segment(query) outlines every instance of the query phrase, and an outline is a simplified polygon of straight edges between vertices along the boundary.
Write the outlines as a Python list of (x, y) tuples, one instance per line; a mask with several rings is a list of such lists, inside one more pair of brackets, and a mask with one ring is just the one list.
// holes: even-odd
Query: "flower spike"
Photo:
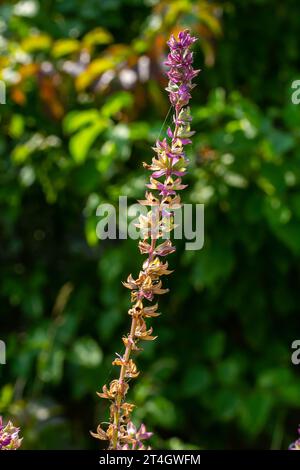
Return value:
[(143, 206), (149, 207), (147, 215), (140, 215), (139, 222), (136, 226), (140, 228), (142, 238), (139, 243), (140, 254), (147, 256), (136, 279), (130, 274), (123, 285), (131, 291), (131, 299), (132, 305), (128, 312), (131, 318), (130, 332), (122, 338), (125, 348), (123, 356), (117, 355), (112, 364), (119, 368), (119, 378), (112, 381), (108, 388), (105, 384), (98, 396), (110, 400), (110, 421), (105, 431), (100, 425), (95, 433), (91, 433), (95, 438), (109, 441), (108, 449), (120, 450), (147, 450), (144, 441), (151, 437), (152, 433), (147, 431), (143, 423), (138, 430), (130, 419), (134, 405), (124, 401), (129, 387), (129, 380), (140, 375), (136, 365), (131, 358), (131, 353), (142, 349), (138, 345), (140, 341), (152, 341), (157, 338), (153, 334), (153, 328), (146, 325), (146, 319), (159, 316), (157, 303), (152, 303), (158, 296), (168, 292), (163, 286), (161, 277), (171, 274), (165, 257), (176, 250), (166, 235), (174, 229), (173, 210), (181, 207), (181, 200), (177, 192), (185, 189), (187, 185), (182, 184), (182, 178), (186, 173), (188, 162), (185, 152), (185, 146), (191, 143), (192, 132), (190, 125), (192, 119), (188, 105), (191, 98), (191, 92), (195, 85), (191, 82), (200, 71), (193, 69), (193, 53), (189, 50), (196, 40), (187, 30), (183, 30), (176, 39), (173, 34), (168, 42), (170, 50), (165, 64), (168, 68), (167, 76), (169, 80), (167, 90), (174, 113), (173, 118), (173, 126), (168, 128), (164, 138), (157, 141), (153, 149), (155, 153), (151, 164), (143, 163), (144, 168), (151, 171), (150, 182), (146, 184), (147, 189), (144, 199), (138, 202)]

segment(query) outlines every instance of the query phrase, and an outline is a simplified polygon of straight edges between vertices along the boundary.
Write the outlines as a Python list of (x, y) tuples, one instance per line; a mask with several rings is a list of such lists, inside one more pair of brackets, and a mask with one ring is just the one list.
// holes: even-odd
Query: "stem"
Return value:
[[(114, 424), (113, 445), (113, 449), (117, 449), (118, 437), (119, 428), (120, 414), (120, 409), (123, 397), (122, 384), (123, 386), (126, 370), (126, 366), (122, 364), (120, 371), (119, 379), (120, 389), (116, 397), (114, 417)], [(132, 349), (133, 339), (134, 339), (137, 322), (137, 317), (133, 316), (132, 318), (130, 331), (129, 340), (126, 347), (124, 355), (124, 361), (126, 364), (129, 360)]]
[[(130, 358), (137, 322), (137, 317), (133, 316), (132, 318), (129, 337), (128, 338), (129, 340), (126, 347), (123, 358), (124, 360), (124, 365), (121, 366), (119, 378), (118, 380), (120, 385), (119, 390), (115, 399), (114, 424), (114, 428), (112, 442), (112, 449), (117, 449), (120, 423), (121, 406), (124, 395), (123, 391), (122, 386), (124, 382), (126, 370), (126, 365)], [(148, 257), (148, 261), (152, 261), (154, 252), (156, 247), (157, 236), (153, 236), (151, 231), (151, 249)], [(179, 109), (177, 105), (175, 107), (175, 118), (176, 122), (173, 137), (173, 142), (177, 137), (179, 127), (177, 122), (179, 113)], [(159, 212), (158, 219), (160, 219), (160, 215), (161, 211), (159, 207)]]
[(177, 138), (178, 128), (178, 122), (177, 124), (179, 113), (179, 109), (177, 104), (175, 107), (175, 119), (176, 123), (175, 126), (173, 139), (175, 140)]

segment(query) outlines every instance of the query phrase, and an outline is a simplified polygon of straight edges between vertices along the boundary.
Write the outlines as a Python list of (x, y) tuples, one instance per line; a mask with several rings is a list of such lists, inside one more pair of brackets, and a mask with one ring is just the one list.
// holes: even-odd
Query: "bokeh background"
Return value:
[(117, 203), (119, 194), (128, 196), (130, 204), (141, 198), (146, 177), (141, 162), (152, 160), (151, 146), (157, 138), (169, 108), (162, 62), (166, 53), (165, 43), (170, 33), (187, 26), (200, 38), (195, 47), (195, 63), (202, 70), (191, 102), (196, 134), (190, 154), (191, 162), (185, 201), (205, 204), (205, 247), (200, 251), (185, 251), (182, 242), (169, 262), (177, 270), (167, 281), (171, 293), (161, 300), (162, 316), (152, 322), (159, 339), (146, 347), (136, 360), (142, 372), (129, 395), (138, 405), (134, 417), (156, 433), (151, 442), (155, 448), (190, 449), (286, 448), (295, 437), (300, 417), (300, 369), (291, 364), (291, 342), (299, 338), (300, 268), (300, 106), (291, 104), (291, 81), (300, 78), (299, 40), (300, 36), (300, 3), (296, 0), (231, 0), (220, 2), (200, 0), (26, 0), (18, 2), (0, 1), (0, 77), (7, 84), (7, 103), (0, 106), (1, 131), (0, 140), (0, 336), (7, 344), (7, 364), (0, 367), (0, 413), (21, 425), (25, 449), (53, 449), (97, 448), (99, 444), (88, 435), (98, 422), (107, 419), (106, 403), (96, 397), (95, 392), (116, 375), (110, 361), (121, 348), (121, 336), (128, 328), (128, 291), (120, 285), (130, 272), (136, 274), (141, 260), (134, 240), (98, 241), (96, 234), (96, 207), (103, 202)]

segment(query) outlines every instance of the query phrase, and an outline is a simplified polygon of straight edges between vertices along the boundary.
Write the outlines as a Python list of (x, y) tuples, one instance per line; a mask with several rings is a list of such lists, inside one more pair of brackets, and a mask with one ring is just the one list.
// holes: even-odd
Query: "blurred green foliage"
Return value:
[(291, 104), (291, 82), (299, 77), (300, 4), (296, 1), (256, 0), (214, 2), (201, 0), (42, 0), (27, 0), (20, 2), (0, 1), (0, 77), (7, 85), (7, 104), (1, 105), (0, 166), (0, 299), (1, 303), (0, 336), (7, 344), (7, 365), (0, 367), (0, 414), (13, 417), (22, 427), (25, 449), (74, 448), (94, 448), (98, 445), (87, 433), (108, 416), (105, 402), (97, 400), (94, 392), (115, 375), (110, 360), (121, 347), (121, 336), (128, 327), (128, 294), (120, 284), (129, 272), (136, 273), (141, 261), (135, 241), (99, 241), (96, 236), (96, 208), (100, 202), (116, 203), (119, 195), (127, 195), (131, 203), (142, 196), (146, 176), (140, 163), (151, 160), (151, 146), (158, 136), (169, 106), (164, 87), (166, 82), (161, 65), (168, 35), (188, 26), (200, 37), (196, 49), (196, 65), (203, 69), (192, 105), (195, 134), (185, 202), (205, 203), (205, 247), (200, 252), (186, 251), (182, 242), (169, 262), (176, 270), (167, 283), (172, 292), (162, 300), (162, 316), (153, 322), (158, 341), (149, 344), (137, 360), (142, 373), (130, 393), (137, 406), (136, 421), (145, 421), (154, 432), (153, 447), (174, 449), (209, 448), (287, 448), (300, 419), (300, 373), (290, 362), (291, 342), (299, 337), (300, 181), (300, 107)]

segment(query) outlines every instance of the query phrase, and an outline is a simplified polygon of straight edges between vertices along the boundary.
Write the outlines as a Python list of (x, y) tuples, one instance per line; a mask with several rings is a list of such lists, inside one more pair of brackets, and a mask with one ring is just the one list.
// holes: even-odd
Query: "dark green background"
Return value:
[[(299, 338), (300, 270), (300, 106), (291, 104), (291, 82), (300, 78), (300, 1), (253, 0), (214, 2), (196, 1), (88, 0), (49, 0), (24, 3), (37, 8), (29, 16), (13, 2), (0, 1), (0, 76), (7, 81), (7, 104), (0, 106), (1, 131), (0, 140), (0, 338), (7, 342), (7, 365), (0, 367), (0, 413), (21, 425), (25, 449), (96, 448), (98, 443), (89, 437), (89, 431), (108, 416), (105, 401), (97, 399), (95, 392), (116, 375), (111, 363), (116, 350), (121, 352), (121, 337), (128, 329), (128, 292), (120, 285), (130, 272), (137, 274), (141, 261), (135, 241), (98, 241), (95, 235), (97, 205), (102, 202), (116, 203), (119, 195), (128, 195), (130, 203), (142, 197), (146, 175), (141, 161), (151, 161), (153, 145), (169, 107), (161, 65), (166, 37), (176, 27), (190, 27), (199, 38), (195, 48), (196, 66), (202, 69), (191, 105), (196, 133), (190, 155), (189, 188), (183, 195), (185, 202), (205, 203), (205, 245), (203, 251), (185, 251), (182, 242), (169, 262), (175, 273), (166, 280), (171, 292), (161, 300), (162, 316), (152, 321), (157, 339), (136, 359), (141, 372), (129, 395), (137, 405), (135, 419), (154, 431), (152, 447), (173, 449), (210, 448), (286, 448), (295, 437), (300, 415), (300, 369), (291, 364), (291, 342)], [(100, 70), (88, 69), (86, 85), (80, 88), (76, 78), (65, 71), (68, 63), (74, 68), (84, 47), (85, 35), (100, 26), (112, 34), (104, 33), (91, 50), (91, 61), (106, 58), (99, 66), (115, 70), (115, 78), (105, 90), (99, 87)], [(150, 77), (126, 90), (120, 72), (125, 66), (136, 72), (136, 59), (141, 54), (151, 57)]]

